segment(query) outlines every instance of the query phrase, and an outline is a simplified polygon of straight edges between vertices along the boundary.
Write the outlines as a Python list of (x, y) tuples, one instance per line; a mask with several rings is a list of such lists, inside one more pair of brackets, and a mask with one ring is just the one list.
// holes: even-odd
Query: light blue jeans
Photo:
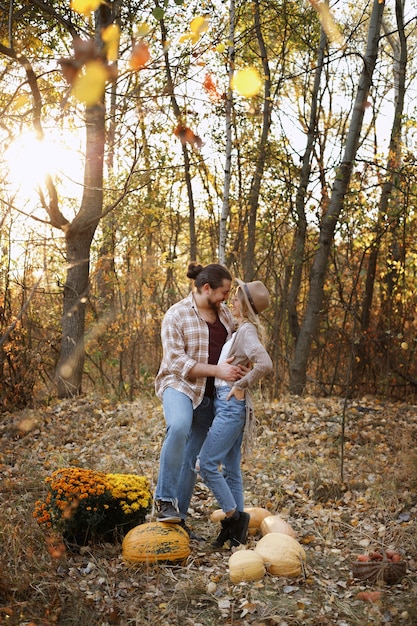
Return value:
[(155, 499), (178, 503), (181, 516), (185, 520), (196, 481), (195, 465), (197, 456), (213, 420), (214, 415), (213, 400), (205, 396), (200, 404), (194, 411), (191, 399), (183, 393), (169, 387), (163, 393), (163, 406), (166, 425), (166, 435), (161, 449), (159, 473), (155, 493)]
[(225, 400), (230, 390), (230, 386), (216, 388), (214, 403), (215, 417), (199, 454), (199, 472), (204, 482), (212, 491), (223, 511), (228, 512), (234, 509), (242, 511), (244, 507), (243, 488), (241, 469), (241, 447), (246, 415), (246, 405), (245, 400), (238, 401), (233, 395), (229, 400)]

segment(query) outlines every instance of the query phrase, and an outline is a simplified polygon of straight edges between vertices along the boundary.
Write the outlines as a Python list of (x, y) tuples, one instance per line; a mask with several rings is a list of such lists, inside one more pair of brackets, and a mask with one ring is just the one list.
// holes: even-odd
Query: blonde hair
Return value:
[(254, 325), (257, 331), (258, 337), (262, 343), (264, 343), (265, 331), (263, 326), (260, 321), (259, 316), (255, 314), (251, 307), (249, 307), (243, 293), (242, 287), (238, 286), (236, 292), (237, 297), (240, 303), (240, 310), (242, 321), (248, 321)]

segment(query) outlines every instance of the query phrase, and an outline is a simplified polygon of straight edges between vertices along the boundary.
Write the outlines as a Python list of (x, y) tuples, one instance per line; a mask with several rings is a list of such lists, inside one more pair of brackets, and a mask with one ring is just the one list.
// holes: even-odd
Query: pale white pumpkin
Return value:
[(290, 536), (296, 539), (296, 534), (294, 530), (289, 523), (284, 520), (281, 516), (277, 515), (271, 515), (266, 517), (262, 520), (260, 528), (263, 536), (269, 533), (274, 532), (279, 532)]
[(245, 581), (256, 581), (262, 579), (266, 572), (265, 565), (262, 556), (253, 550), (248, 549), (246, 550), (238, 550), (231, 555), (229, 559), (229, 575), (231, 582), (236, 584)]
[(262, 537), (256, 544), (254, 551), (261, 555), (267, 571), (272, 575), (286, 577), (298, 577), (303, 573), (306, 557), (304, 549), (296, 539), (284, 533), (272, 532)]

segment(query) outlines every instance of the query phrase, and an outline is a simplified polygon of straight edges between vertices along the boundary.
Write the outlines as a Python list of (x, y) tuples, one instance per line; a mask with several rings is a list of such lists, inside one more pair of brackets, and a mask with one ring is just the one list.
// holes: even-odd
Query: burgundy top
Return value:
[[(208, 364), (217, 364), (223, 346), (227, 338), (227, 330), (217, 316), (215, 323), (206, 322), (209, 330), (209, 349)], [(214, 377), (207, 377), (206, 387), (204, 395), (212, 398), (214, 395)]]

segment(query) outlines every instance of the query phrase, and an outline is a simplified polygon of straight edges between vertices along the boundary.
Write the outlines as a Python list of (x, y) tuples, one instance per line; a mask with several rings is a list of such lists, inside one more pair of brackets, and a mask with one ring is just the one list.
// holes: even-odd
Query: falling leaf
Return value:
[(73, 91), (75, 98), (87, 106), (92, 106), (96, 104), (102, 99), (105, 89), (105, 85), (108, 75), (107, 70), (101, 61), (95, 60), (86, 64), (84, 73), (80, 74), (75, 81)]
[(78, 13), (87, 17), (93, 12), (97, 10), (100, 5), (104, 0), (71, 0), (70, 7), (74, 12)]
[(208, 94), (211, 101), (217, 102), (221, 100), (223, 96), (219, 91), (210, 74), (206, 74), (203, 83), (203, 87)]
[(187, 143), (196, 147), (199, 148), (203, 145), (201, 138), (197, 135), (195, 135), (193, 131), (189, 128), (181, 124), (179, 124), (174, 130), (174, 134), (178, 137), (183, 145)]
[(237, 91), (241, 95), (249, 98), (258, 94), (262, 86), (262, 81), (256, 68), (249, 67), (241, 70), (237, 71), (232, 81), (232, 88)]
[(136, 31), (136, 37), (141, 38), (145, 36), (149, 33), (151, 29), (149, 25), (145, 22), (142, 22), (137, 26)]
[(74, 51), (74, 59), (80, 66), (84, 64), (90, 60), (96, 59), (100, 56), (100, 52), (95, 43), (93, 39), (83, 39), (79, 37), (74, 38), (72, 43)]
[(111, 24), (102, 31), (102, 39), (105, 44), (107, 58), (109, 62), (114, 62), (118, 59), (118, 54), (120, 35), (120, 27), (116, 24)]
[(209, 28), (209, 21), (205, 16), (200, 16), (193, 19), (190, 24), (190, 28), (188, 32), (181, 36), (179, 41), (182, 43), (190, 39), (194, 45)]
[(164, 11), (162, 8), (158, 7), (157, 6), (154, 10), (153, 8), (152, 14), (156, 20), (161, 21), (164, 17)]
[(70, 86), (73, 84), (80, 70), (79, 65), (72, 59), (60, 59), (59, 63), (61, 67), (61, 72), (64, 78)]
[(141, 40), (134, 45), (131, 56), (130, 61), (130, 68), (135, 71), (140, 69), (146, 66), (150, 59), (150, 54), (149, 49), (146, 43)]
[(46, 538), (47, 549), (50, 555), (54, 559), (60, 559), (66, 556), (66, 549), (65, 545), (60, 538), (51, 536)]
[(207, 31), (209, 27), (209, 20), (206, 18), (208, 17), (200, 16), (193, 19), (190, 24), (190, 30), (192, 33), (196, 33), (201, 34)]
[(334, 20), (330, 12), (329, 6), (325, 1), (321, 0), (309, 0), (310, 3), (317, 12), (320, 18), (321, 23), (324, 30), (330, 42), (340, 45), (338, 46), (343, 46), (344, 42), (343, 37), (338, 26)]
[(16, 423), (15, 426), (16, 431), (20, 432), (21, 433), (28, 433), (32, 431), (37, 425), (38, 423), (36, 419), (32, 418), (23, 418)]

